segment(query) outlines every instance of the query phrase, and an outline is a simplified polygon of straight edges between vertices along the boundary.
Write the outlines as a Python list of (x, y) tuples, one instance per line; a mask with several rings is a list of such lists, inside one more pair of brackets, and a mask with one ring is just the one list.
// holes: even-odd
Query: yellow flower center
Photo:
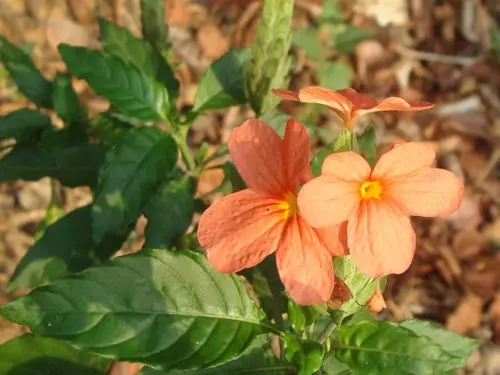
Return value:
[(284, 201), (280, 203), (278, 207), (283, 210), (282, 218), (285, 220), (297, 214), (298, 212), (297, 198), (295, 194), (291, 192), (287, 192), (284, 197)]
[(367, 181), (362, 184), (360, 188), (360, 193), (361, 197), (363, 200), (374, 199), (380, 200), (383, 192), (382, 184), (378, 181)]

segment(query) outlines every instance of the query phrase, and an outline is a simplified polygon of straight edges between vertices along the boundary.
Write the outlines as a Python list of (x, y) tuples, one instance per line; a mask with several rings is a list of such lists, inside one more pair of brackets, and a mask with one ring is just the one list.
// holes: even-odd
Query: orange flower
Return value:
[(397, 97), (389, 97), (378, 103), (376, 99), (366, 94), (360, 94), (351, 88), (347, 88), (335, 91), (318, 86), (311, 86), (301, 89), (298, 93), (293, 91), (278, 89), (272, 89), (273, 93), (283, 99), (296, 101), (306, 103), (313, 103), (326, 105), (342, 118), (348, 130), (352, 130), (357, 118), (367, 113), (382, 111), (418, 111), (428, 109), (435, 105), (429, 102), (408, 102), (401, 98)]
[(374, 313), (377, 313), (381, 311), (385, 308), (387, 307), (387, 306), (384, 299), (379, 285), (378, 284), (374, 293), (370, 299), (368, 300), (367, 305), (370, 311)]
[(436, 156), (434, 148), (425, 143), (409, 142), (395, 146), (383, 155), (372, 169), (366, 160), (356, 152), (344, 152), (331, 154), (325, 159), (322, 169), (322, 174), (304, 185), (298, 196), (298, 205), (302, 215), (308, 223), (315, 227), (323, 228), (339, 224), (347, 220), (347, 242), (353, 261), (360, 270), (368, 276), (374, 278), (393, 273), (399, 274), (408, 269), (415, 251), (415, 234), (408, 216), (418, 216), (429, 217), (449, 215), (459, 208), (463, 192), (463, 182), (449, 171), (431, 167)]
[(228, 142), (230, 153), (236, 167), (249, 188), (229, 195), (217, 201), (205, 211), (201, 217), (198, 229), (198, 240), (207, 251), (209, 261), (220, 272), (231, 273), (255, 266), (271, 253), (276, 252), (277, 267), (280, 277), (291, 296), (297, 303), (305, 305), (326, 302), (330, 297), (334, 284), (332, 256), (346, 254), (339, 238), (339, 226), (325, 230), (311, 228), (302, 218), (297, 205), (296, 192), (298, 187), (312, 178), (309, 163), (310, 144), (306, 128), (294, 119), (287, 122), (284, 140), (264, 122), (257, 120), (249, 120), (234, 130)]

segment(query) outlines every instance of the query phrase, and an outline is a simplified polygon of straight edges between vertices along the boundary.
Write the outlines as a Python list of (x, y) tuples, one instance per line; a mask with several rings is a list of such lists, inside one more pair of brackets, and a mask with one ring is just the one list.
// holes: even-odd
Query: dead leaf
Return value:
[(197, 39), (206, 57), (211, 60), (215, 60), (219, 58), (228, 51), (229, 47), (229, 42), (223, 36), (220, 30), (216, 25), (212, 24), (207, 25), (203, 26), (198, 30)]
[(75, 46), (82, 46), (95, 48), (100, 44), (93, 38), (92, 38), (86, 28), (66, 18), (52, 16), (47, 20), (46, 31), (46, 35), (48, 44), (53, 51), (57, 53), (57, 47), (61, 42)]
[(480, 210), (480, 205), (478, 197), (467, 187), (464, 192), (463, 200), (459, 209), (453, 214), (444, 219), (451, 222), (454, 227), (458, 230), (472, 230), (477, 228), (482, 221), (482, 218)]
[(486, 157), (478, 152), (471, 151), (469, 152), (465, 152), (461, 154), (460, 158), (460, 162), (467, 175), (473, 180), (475, 181), (482, 176), (484, 170), (488, 162)]
[(468, 231), (460, 232), (456, 233), (453, 239), (453, 250), (455, 254), (458, 258), (463, 260), (470, 259), (476, 256), (482, 249), (485, 244), (485, 236), (477, 231), (475, 230), (470, 230)]
[(166, 23), (171, 27), (189, 28), (191, 21), (191, 15), (190, 11), (189, 6), (186, 1), (182, 0), (165, 0), (166, 16)]
[(335, 276), (334, 288), (331, 295), (330, 299), (327, 303), (329, 308), (333, 310), (337, 309), (341, 306), (346, 302), (352, 298), (352, 294), (349, 288), (345, 282), (341, 279)]
[(482, 299), (476, 295), (472, 294), (468, 294), (463, 298), (454, 312), (448, 316), (446, 323), (447, 328), (456, 332), (464, 335), (468, 333), (473, 329), (478, 327), (481, 321), (482, 315)]

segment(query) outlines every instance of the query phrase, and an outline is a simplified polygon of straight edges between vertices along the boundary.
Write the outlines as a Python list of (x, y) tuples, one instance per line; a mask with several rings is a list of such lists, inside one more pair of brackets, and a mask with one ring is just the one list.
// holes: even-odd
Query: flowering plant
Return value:
[[(33, 332), (0, 345), (0, 374), (42, 373), (104, 374), (118, 361), (141, 363), (140, 375), (183, 374), (450, 374), (462, 365), (479, 343), (424, 321), (380, 322), (374, 314), (385, 307), (383, 292), (387, 275), (404, 273), (412, 262), (417, 240), (410, 221), (411, 216), (435, 217), (452, 214), (461, 204), (463, 184), (453, 173), (434, 167), (436, 151), (426, 143), (398, 142), (374, 161), (374, 131), (356, 132), (357, 117), (376, 111), (419, 111), (432, 107), (431, 102), (412, 103), (393, 97), (380, 101), (349, 88), (336, 91), (314, 86), (288, 92), (291, 61), (289, 54), (293, 0), (265, 0), (263, 20), (251, 49), (233, 50), (214, 62), (202, 77), (192, 110), (181, 112), (175, 105), (180, 86), (168, 57), (165, 25), (143, 18), (143, 40), (111, 22), (99, 19), (103, 50), (61, 45), (58, 49), (70, 74), (58, 73), (53, 80), (45, 79), (25, 52), (0, 37), (0, 59), (21, 91), (35, 106), (15, 111), (0, 119), (0, 139), (11, 139), (0, 162), (0, 181), (37, 180), (45, 176), (66, 187), (89, 186), (93, 202), (66, 214), (55, 198), (37, 232), (36, 241), (17, 266), (8, 284), (9, 291), (32, 289), (0, 308), (1, 316), (28, 327)], [(256, 114), (232, 131), (227, 146), (215, 154), (231, 158), (217, 168), (224, 169), (231, 191), (208, 207), (195, 193), (199, 177), (209, 168), (204, 145), (195, 156), (187, 143), (190, 124), (205, 111), (249, 103)], [(312, 160), (308, 130), (296, 119), (283, 120), (284, 133), (281, 137), (263, 118), (278, 104), (279, 98), (326, 105), (340, 117), (345, 127), (332, 147), (323, 148)], [(72, 77), (85, 80), (92, 89), (110, 102), (110, 109), (91, 118), (73, 90)], [(141, 214), (147, 218), (144, 247), (136, 253), (110, 258), (131, 235)], [(144, 15), (159, 14), (162, 20), (163, 1), (141, 1)], [(58, 117), (65, 126), (54, 127), (48, 113)], [(156, 123), (169, 127), (164, 132)]]

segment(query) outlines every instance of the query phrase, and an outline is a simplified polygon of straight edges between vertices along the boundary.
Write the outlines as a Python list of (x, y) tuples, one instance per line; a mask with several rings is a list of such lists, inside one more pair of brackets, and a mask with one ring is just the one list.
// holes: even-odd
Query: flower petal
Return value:
[(435, 168), (423, 168), (411, 175), (394, 180), (385, 187), (388, 196), (399, 204), (409, 216), (414, 216), (433, 217), (450, 215), (458, 209), (462, 200), (464, 185), (462, 181), (454, 174), (447, 170)]
[(258, 192), (276, 197), (281, 197), (286, 191), (286, 182), (282, 158), (281, 145), (282, 141), (278, 134), (269, 126), (265, 123), (259, 120), (252, 119), (245, 122), (245, 123), (233, 130), (228, 143), (231, 156), (238, 171), (248, 186), (250, 188)]
[(310, 142), (308, 133), (306, 127), (299, 122), (293, 119), (287, 121), (284, 139), (282, 145), (282, 157), (285, 170), (285, 177), (287, 184), (288, 190), (295, 193), (297, 186), (302, 185), (313, 178), (312, 173), (309, 163), (310, 157)]
[(300, 213), (309, 224), (316, 228), (325, 228), (334, 226), (348, 219), (358, 206), (360, 198), (359, 195), (359, 183), (355, 182), (348, 182), (329, 176), (321, 176), (311, 180), (303, 186), (298, 195), (298, 205)]
[(361, 183), (369, 177), (371, 170), (369, 163), (359, 154), (351, 151), (345, 152), (333, 153), (325, 158), (322, 168), (322, 175), (332, 176), (344, 181), (357, 182)]
[(372, 108), (362, 109), (357, 112), (361, 115), (372, 112), (387, 111), (419, 111), (429, 109), (435, 106), (434, 104), (429, 102), (408, 102), (402, 98), (396, 97), (390, 97), (383, 100), (377, 105)]
[(311, 86), (303, 88), (299, 91), (298, 95), (300, 102), (307, 103), (312, 103), (325, 105), (329, 107), (345, 120), (349, 118), (351, 111), (354, 107), (353, 103), (349, 99), (335, 91), (318, 86)]
[(278, 89), (272, 89), (271, 92), (276, 95), (282, 99), (286, 100), (299, 101), (300, 101), (299, 98), (298, 93), (290, 90)]
[(347, 231), (348, 235), (348, 244), (353, 262), (363, 273), (372, 278), (376, 278), (393, 273), (400, 274), (407, 270), (413, 258), (415, 249), (415, 235), (408, 216), (404, 215), (394, 204), (386, 201), (369, 200), (362, 203), (354, 214), (349, 218)]
[(336, 92), (341, 95), (348, 99), (353, 105), (356, 110), (370, 109), (377, 106), (377, 102), (375, 98), (367, 94), (362, 94), (351, 88), (344, 88), (346, 89), (337, 90)]
[(282, 241), (276, 253), (277, 267), (282, 281), (294, 301), (302, 305), (308, 305), (327, 302), (332, 294), (334, 283), (334, 277), (332, 260), (331, 256), (317, 235), (316, 231), (304, 222), (298, 215), (287, 222)]
[(270, 198), (264, 198), (250, 189), (246, 189), (239, 192), (231, 194), (217, 201), (202, 214), (198, 229), (198, 241), (207, 251), (209, 262), (220, 272), (229, 273), (236, 272), (242, 269), (252, 267), (259, 263), (266, 257), (277, 249), (283, 230), (282, 210), (277, 207), (280, 201)]
[(333, 256), (341, 256), (348, 255), (349, 253), (347, 242), (347, 221), (345, 221), (332, 227), (324, 228), (316, 228), (316, 230), (329, 252)]
[(408, 142), (392, 148), (382, 156), (376, 164), (371, 175), (372, 180), (388, 180), (411, 174), (422, 168), (430, 167), (433, 163), (436, 157), (436, 152), (434, 148), (427, 143), (419, 142)]

